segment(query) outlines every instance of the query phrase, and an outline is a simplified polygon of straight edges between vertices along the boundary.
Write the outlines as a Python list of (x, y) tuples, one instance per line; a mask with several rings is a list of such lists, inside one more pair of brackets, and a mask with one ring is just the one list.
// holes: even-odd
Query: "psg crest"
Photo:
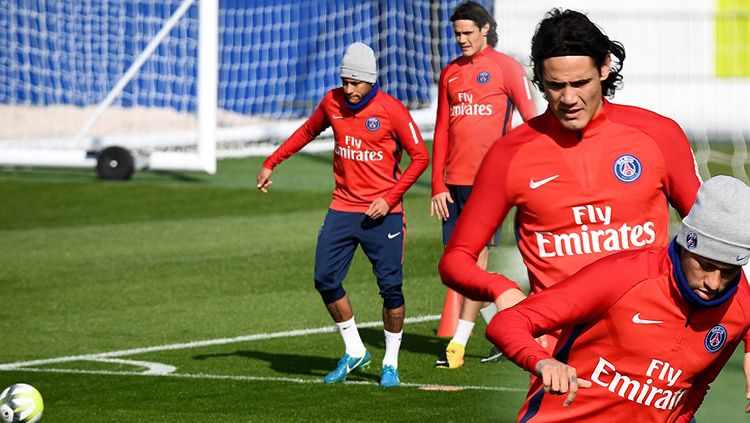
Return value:
[(477, 78), (477, 82), (481, 85), (487, 84), (490, 80), (490, 76), (489, 72), (485, 71), (483, 71), (478, 74)]
[(638, 158), (630, 154), (624, 154), (616, 159), (613, 168), (614, 173), (617, 179), (625, 183), (630, 183), (636, 181), (641, 176), (642, 170), (642, 166)]
[(716, 352), (723, 347), (727, 339), (727, 332), (725, 328), (721, 325), (715, 325), (707, 334), (704, 341), (704, 345), (707, 351), (711, 353), (715, 353)]
[(687, 248), (692, 250), (696, 248), (698, 243), (698, 237), (696, 233), (692, 231), (689, 231), (686, 236), (686, 244)]
[(374, 116), (372, 116), (367, 119), (365, 124), (367, 129), (374, 132), (375, 131), (380, 127), (380, 122), (378, 118)]

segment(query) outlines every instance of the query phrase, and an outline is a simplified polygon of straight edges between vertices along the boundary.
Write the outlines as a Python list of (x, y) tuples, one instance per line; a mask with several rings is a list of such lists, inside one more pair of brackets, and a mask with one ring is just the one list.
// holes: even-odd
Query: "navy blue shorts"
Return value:
[[(443, 232), (443, 244), (447, 245), (453, 230), (461, 213), (467, 202), (471, 193), (472, 186), (447, 185), (450, 194), (454, 202), (454, 203), (447, 202), (449, 214), (448, 220), (444, 221), (442, 226)], [(500, 225), (488, 242), (486, 246), (497, 246), (502, 232), (502, 225)]]
[(319, 233), (316, 250), (314, 279), (315, 285), (325, 304), (329, 304), (342, 298), (345, 294), (342, 283), (348, 271), (357, 246), (361, 245), (363, 251), (370, 261), (378, 283), (380, 294), (383, 299), (384, 307), (391, 309), (400, 307), (405, 303), (402, 291), (403, 273), (403, 256), (406, 226), (403, 213), (393, 213), (376, 220), (369, 219), (364, 213), (342, 212), (329, 209)]

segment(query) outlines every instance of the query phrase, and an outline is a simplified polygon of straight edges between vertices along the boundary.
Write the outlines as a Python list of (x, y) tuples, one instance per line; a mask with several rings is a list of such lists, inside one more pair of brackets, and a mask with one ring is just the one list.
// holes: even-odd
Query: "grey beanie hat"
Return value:
[(368, 46), (360, 42), (355, 42), (348, 47), (343, 57), (340, 72), (342, 78), (348, 78), (374, 84), (377, 79), (377, 71), (375, 55), (372, 49)]
[(678, 244), (694, 254), (728, 264), (739, 266), (747, 265), (750, 254), (750, 188), (741, 181), (735, 178), (721, 175), (712, 178), (704, 182), (699, 189), (696, 200), (690, 212), (682, 221), (676, 239)]

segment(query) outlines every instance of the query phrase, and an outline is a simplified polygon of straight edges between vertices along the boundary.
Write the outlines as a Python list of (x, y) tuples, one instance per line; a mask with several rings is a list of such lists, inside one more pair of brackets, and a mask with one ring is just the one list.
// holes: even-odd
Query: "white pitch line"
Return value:
[(113, 358), (101, 358), (96, 361), (99, 362), (109, 363), (143, 367), (147, 370), (139, 373), (144, 374), (167, 374), (175, 372), (177, 368), (173, 366), (155, 362), (135, 360), (129, 360)]
[[(24, 368), (18, 370), (26, 372), (47, 373), (81, 374), (92, 375), (123, 376), (140, 376), (163, 377), (194, 379), (224, 380), (247, 381), (274, 382), (281, 382), (301, 384), (325, 384), (321, 378), (312, 379), (298, 378), (253, 376), (239, 375), (192, 374), (184, 374), (174, 373), (164, 374), (146, 373), (122, 371), (107, 371), (91, 370), (44, 368)], [(492, 386), (471, 385), (467, 386), (455, 385), (444, 385), (412, 383), (401, 383), (401, 387), (414, 388), (440, 388), (447, 391), (471, 390), (501, 392), (527, 392), (527, 389)], [(358, 381), (346, 381), (342, 384), (353, 385), (365, 385), (378, 386), (376, 382)]]
[[(271, 333), (265, 333), (241, 336), (232, 338), (226, 338), (147, 347), (100, 353), (35, 360), (30, 361), (0, 364), (0, 370), (13, 370), (29, 366), (37, 366), (78, 361), (98, 361), (104, 358), (109, 358), (163, 351), (186, 349), (253, 341), (326, 333), (331, 333), (337, 330), (335, 326), (325, 326), (320, 328), (304, 329)], [(441, 315), (428, 315), (408, 318), (404, 319), (404, 324), (421, 323), (440, 319)], [(378, 327), (383, 325), (382, 321), (373, 321), (358, 324), (358, 328), (365, 328)]]

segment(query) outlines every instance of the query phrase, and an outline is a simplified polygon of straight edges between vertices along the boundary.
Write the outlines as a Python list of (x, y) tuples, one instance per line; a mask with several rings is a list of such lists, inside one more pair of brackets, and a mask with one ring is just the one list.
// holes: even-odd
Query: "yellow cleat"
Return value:
[(463, 346), (451, 340), (446, 348), (445, 352), (436, 360), (435, 365), (436, 367), (452, 369), (456, 369), (462, 367), (464, 363), (465, 346)]

